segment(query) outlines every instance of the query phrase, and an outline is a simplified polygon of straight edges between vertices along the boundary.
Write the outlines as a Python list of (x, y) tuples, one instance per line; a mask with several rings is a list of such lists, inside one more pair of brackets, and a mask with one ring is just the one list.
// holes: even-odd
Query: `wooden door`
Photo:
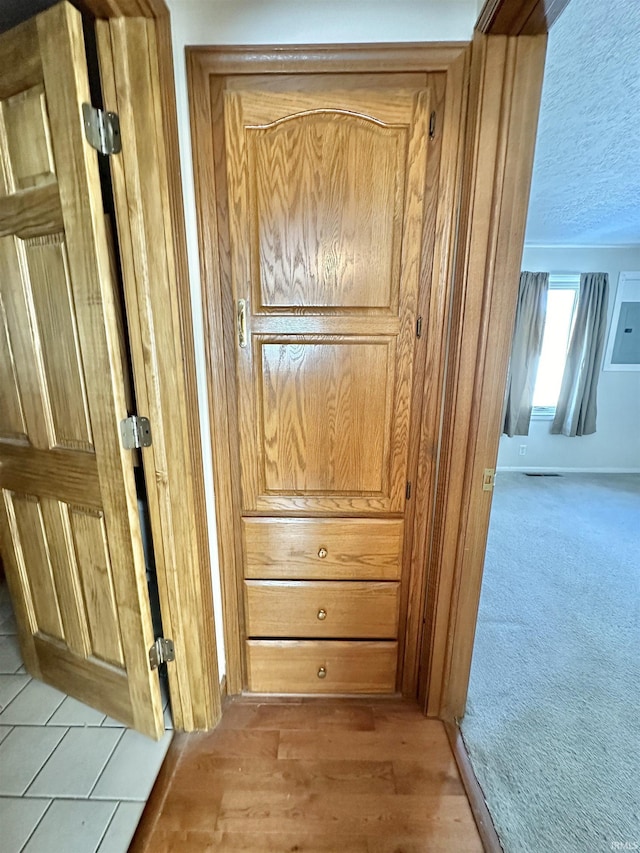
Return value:
[[(404, 514), (407, 497), (409, 435), (430, 119), (430, 81), (427, 73), (248, 76), (226, 79), (219, 95), (224, 121), (231, 285), (235, 315), (236, 388), (244, 560), (248, 684), (257, 691), (386, 692), (395, 689)], [(269, 601), (269, 620), (256, 616)]]
[(131, 452), (121, 449), (118, 423), (127, 416), (123, 344), (100, 191), (97, 154), (84, 139), (82, 103), (90, 100), (80, 14), (65, 2), (0, 37), (0, 390), (0, 512), (2, 552), (18, 622), (20, 643), (25, 665), (33, 675), (151, 736), (159, 737), (164, 727), (157, 674), (150, 671), (148, 653), (153, 639)]

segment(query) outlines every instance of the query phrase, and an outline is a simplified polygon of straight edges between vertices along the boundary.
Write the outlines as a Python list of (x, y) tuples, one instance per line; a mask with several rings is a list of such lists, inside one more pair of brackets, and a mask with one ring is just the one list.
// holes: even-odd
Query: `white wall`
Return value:
[[(528, 436), (501, 437), (498, 458), (498, 468), (510, 470), (537, 470), (640, 471), (640, 372), (601, 371), (598, 389), (598, 412), (596, 433), (590, 436), (572, 437), (550, 434), (551, 420), (532, 420)], [(619, 272), (640, 270), (640, 247), (541, 247), (525, 246), (522, 269), (531, 271), (566, 272), (609, 272), (610, 286), (608, 328), (611, 323)], [(526, 444), (526, 456), (519, 456), (519, 447)]]
[(187, 45), (321, 43), (433, 41), (470, 41), (477, 16), (477, 0), (329, 0), (167, 0), (171, 13), (178, 117), (189, 267), (190, 273), (197, 376), (201, 419), (206, 493), (211, 551), (216, 631), (220, 676), (226, 671), (214, 506), (213, 479), (206, 386), (205, 359), (190, 133), (184, 50)]

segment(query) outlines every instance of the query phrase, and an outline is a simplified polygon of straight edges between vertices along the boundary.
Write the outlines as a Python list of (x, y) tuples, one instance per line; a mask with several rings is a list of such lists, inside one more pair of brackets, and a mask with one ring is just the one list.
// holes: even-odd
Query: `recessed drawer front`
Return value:
[(397, 658), (397, 642), (355, 641), (325, 641), (247, 640), (247, 656), (249, 687), (252, 692), (302, 693), (392, 693), (395, 689)]
[(345, 579), (360, 580), (399, 580), (401, 573), (403, 530), (403, 520), (243, 518), (243, 529), (246, 578), (263, 579), (277, 578), (317, 580)]
[(399, 584), (391, 582), (368, 582), (330, 581), (326, 582), (258, 581), (245, 581), (245, 610), (248, 636), (257, 637), (345, 638), (396, 639), (398, 626)]

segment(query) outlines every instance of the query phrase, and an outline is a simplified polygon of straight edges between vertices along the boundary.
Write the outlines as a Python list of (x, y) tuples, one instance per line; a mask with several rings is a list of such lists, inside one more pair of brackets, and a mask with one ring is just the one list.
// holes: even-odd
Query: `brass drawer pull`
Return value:
[(326, 557), (328, 553), (327, 549), (323, 547), (319, 547), (321, 548), (318, 551), (318, 557), (321, 559), (327, 558)]
[(318, 668), (317, 677), (320, 679), (324, 679), (326, 676), (327, 672), (325, 667), (323, 666), (322, 666)]
[(317, 614), (317, 619), (321, 621), (325, 620), (327, 616), (327, 611), (324, 609), (320, 609)]

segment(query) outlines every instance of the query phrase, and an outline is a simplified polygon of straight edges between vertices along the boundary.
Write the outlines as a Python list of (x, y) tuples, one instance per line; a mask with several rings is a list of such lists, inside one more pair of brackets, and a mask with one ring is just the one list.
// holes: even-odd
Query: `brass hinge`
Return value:
[(483, 477), (482, 486), (483, 491), (493, 491), (495, 483), (495, 477), (496, 473), (494, 468), (486, 468), (483, 473)]
[(175, 652), (174, 643), (171, 639), (161, 638), (157, 639), (149, 651), (149, 656), (150, 668), (153, 670), (157, 669), (162, 663), (175, 661)]
[(134, 415), (120, 421), (120, 429), (122, 442), (124, 449), (133, 449), (150, 446), (152, 441), (150, 422), (148, 418), (138, 416)]
[(423, 320), (422, 316), (418, 316), (416, 323), (416, 336), (417, 338), (421, 338), (422, 332), (422, 326)]
[(412, 486), (411, 481), (407, 481), (406, 486), (406, 490), (405, 495), (406, 493), (406, 499), (409, 500), (411, 496), (411, 494)]
[(119, 119), (117, 114), (94, 107), (90, 104), (84, 102), (82, 106), (85, 135), (89, 144), (104, 155), (118, 154), (121, 150), (121, 141)]
[(432, 141), (435, 137), (436, 125), (436, 112), (432, 111), (430, 116), (429, 127), (429, 137)]

